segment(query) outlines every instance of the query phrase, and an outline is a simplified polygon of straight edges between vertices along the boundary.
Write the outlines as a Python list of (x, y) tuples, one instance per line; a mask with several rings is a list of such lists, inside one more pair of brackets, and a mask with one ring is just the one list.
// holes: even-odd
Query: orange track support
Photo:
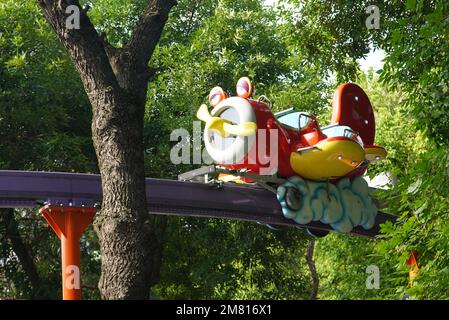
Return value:
[(50, 225), (61, 241), (62, 280), (63, 300), (81, 300), (81, 295), (80, 259), (80, 237), (84, 231), (91, 222), (97, 210), (93, 208), (71, 207), (64, 207), (47, 205), (39, 210)]

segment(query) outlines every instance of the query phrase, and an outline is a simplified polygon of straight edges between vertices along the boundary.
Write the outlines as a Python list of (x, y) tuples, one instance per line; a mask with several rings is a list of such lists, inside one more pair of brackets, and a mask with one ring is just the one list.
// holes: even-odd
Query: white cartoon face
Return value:
[(210, 113), (206, 105), (202, 105), (197, 112), (197, 117), (201, 120), (205, 122), (204, 139), (205, 145), (209, 154), (214, 161), (219, 164), (234, 164), (241, 163), (245, 156), (253, 146), (256, 140), (257, 126), (255, 113), (248, 99), (254, 94), (254, 87), (249, 78), (243, 77), (237, 82), (236, 91), (238, 96), (234, 97), (229, 97), (227, 93), (220, 87), (215, 87), (210, 91), (209, 98), (209, 102), (212, 108)]
[(245, 99), (238, 97), (231, 97), (223, 100), (215, 106), (211, 112), (209, 121), (206, 121), (206, 127), (204, 131), (204, 139), (206, 148), (209, 154), (214, 161), (221, 164), (233, 164), (241, 162), (255, 142), (256, 124), (256, 116), (249, 102)]

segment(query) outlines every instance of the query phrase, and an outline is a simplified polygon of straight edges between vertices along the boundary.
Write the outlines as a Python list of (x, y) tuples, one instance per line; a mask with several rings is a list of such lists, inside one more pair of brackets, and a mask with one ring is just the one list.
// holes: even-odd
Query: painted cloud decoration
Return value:
[[(285, 183), (277, 189), (277, 197), (282, 207), (283, 214), (287, 218), (292, 219), (299, 224), (306, 224), (312, 221), (319, 221), (323, 223), (329, 224), (337, 231), (345, 233), (350, 231), (355, 227), (360, 225), (365, 229), (369, 229), (373, 227), (377, 213), (377, 209), (370, 196), (367, 182), (360, 176), (356, 177), (351, 180), (347, 178), (342, 179), (336, 184), (321, 182), (307, 181), (297, 176), (291, 178)], [(285, 197), (288, 187), (296, 188), (301, 195), (299, 210), (294, 211), (287, 206)]]

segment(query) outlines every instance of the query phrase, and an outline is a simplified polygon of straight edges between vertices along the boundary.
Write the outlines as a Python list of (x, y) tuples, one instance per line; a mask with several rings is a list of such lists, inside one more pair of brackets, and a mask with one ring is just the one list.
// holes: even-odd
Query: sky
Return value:
[(376, 50), (371, 49), (370, 53), (368, 54), (366, 58), (357, 60), (358, 61), (360, 65), (362, 70), (365, 72), (372, 66), (375, 72), (383, 67), (383, 63), (382, 61), (385, 57), (385, 53), (384, 51), (380, 49)]

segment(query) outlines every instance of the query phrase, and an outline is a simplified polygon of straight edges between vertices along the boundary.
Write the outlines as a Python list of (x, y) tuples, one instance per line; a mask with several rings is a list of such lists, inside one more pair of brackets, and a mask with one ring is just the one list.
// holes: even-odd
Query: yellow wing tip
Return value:
[(380, 146), (370, 146), (364, 148), (365, 152), (365, 159), (370, 162), (373, 162), (382, 160), (386, 158), (387, 154), (387, 152), (385, 148)]

